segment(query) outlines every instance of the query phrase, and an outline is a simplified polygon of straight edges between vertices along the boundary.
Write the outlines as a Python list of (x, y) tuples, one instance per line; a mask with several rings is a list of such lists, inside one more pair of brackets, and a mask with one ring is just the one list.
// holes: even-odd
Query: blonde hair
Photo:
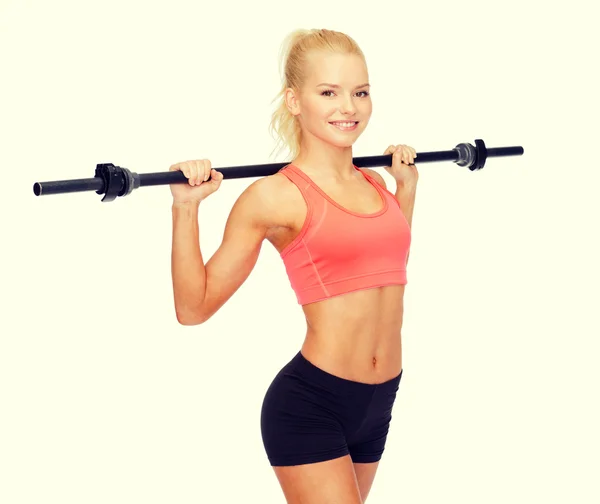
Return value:
[(282, 82), (281, 89), (271, 103), (278, 100), (278, 104), (272, 115), (268, 131), (277, 139), (277, 145), (281, 145), (278, 152), (287, 147), (291, 154), (291, 160), (299, 154), (302, 137), (301, 127), (297, 118), (291, 114), (285, 103), (285, 92), (287, 88), (291, 88), (298, 92), (303, 87), (305, 80), (305, 66), (308, 53), (313, 50), (326, 50), (339, 53), (359, 55), (365, 61), (364, 54), (353, 38), (341, 32), (325, 29), (298, 29), (287, 35), (281, 45), (279, 59)]

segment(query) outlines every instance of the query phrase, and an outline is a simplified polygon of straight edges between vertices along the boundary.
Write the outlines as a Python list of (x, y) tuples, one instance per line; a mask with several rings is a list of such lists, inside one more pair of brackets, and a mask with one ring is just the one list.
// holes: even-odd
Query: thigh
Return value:
[(294, 466), (273, 467), (288, 504), (327, 503), (363, 504), (352, 461), (348, 455), (338, 458), (317, 463)]
[(379, 464), (379, 460), (378, 462), (368, 463), (355, 463), (353, 464), (362, 501), (364, 503), (368, 496), (372, 486)]

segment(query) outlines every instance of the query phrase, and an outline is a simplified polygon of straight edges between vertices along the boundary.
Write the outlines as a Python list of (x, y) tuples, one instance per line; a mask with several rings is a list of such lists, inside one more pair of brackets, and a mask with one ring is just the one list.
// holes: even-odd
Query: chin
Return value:
[(352, 138), (349, 138), (345, 140), (344, 139), (334, 138), (329, 137), (328, 142), (329, 143), (337, 147), (344, 148), (349, 148), (353, 146), (356, 142), (358, 139), (360, 135), (358, 133), (357, 135), (353, 135)]
[(338, 148), (346, 148), (344, 149), (352, 148), (355, 142), (356, 142), (356, 138), (355, 140), (345, 142), (335, 141), (331, 141), (333, 140), (328, 141), (329, 144)]

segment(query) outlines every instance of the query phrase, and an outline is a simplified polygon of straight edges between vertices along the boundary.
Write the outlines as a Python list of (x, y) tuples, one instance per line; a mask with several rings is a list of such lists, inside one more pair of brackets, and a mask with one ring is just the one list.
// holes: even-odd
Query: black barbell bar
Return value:
[[(101, 202), (109, 202), (129, 194), (135, 189), (146, 186), (166, 185), (189, 182), (181, 171), (173, 171), (139, 174), (122, 167), (116, 166), (111, 163), (97, 164), (94, 178), (39, 182), (34, 183), (33, 190), (36, 196), (92, 191), (104, 196)], [(458, 144), (453, 150), (417, 153), (416, 164), (444, 161), (452, 161), (461, 166), (467, 166), (472, 172), (484, 168), (487, 159), (492, 157), (523, 156), (524, 150), (522, 146), (491, 148), (487, 148), (482, 139), (475, 139), (475, 145), (467, 143)], [(223, 174), (224, 179), (259, 177), (273, 175), (289, 163), (269, 163), (271, 164), (249, 165), (220, 168), (213, 168)], [(391, 166), (392, 154), (360, 157), (353, 158), (353, 164), (360, 168)]]

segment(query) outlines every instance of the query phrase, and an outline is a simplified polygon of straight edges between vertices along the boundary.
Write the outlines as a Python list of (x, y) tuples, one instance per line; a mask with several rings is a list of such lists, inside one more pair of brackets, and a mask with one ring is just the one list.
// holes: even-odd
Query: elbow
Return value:
[(210, 315), (204, 313), (198, 312), (182, 311), (176, 310), (176, 317), (179, 324), (185, 326), (195, 326), (200, 325), (204, 323), (210, 319)]
[(177, 319), (178, 323), (183, 326), (194, 326), (202, 324), (203, 322), (197, 319), (195, 319), (183, 317), (178, 316)]

